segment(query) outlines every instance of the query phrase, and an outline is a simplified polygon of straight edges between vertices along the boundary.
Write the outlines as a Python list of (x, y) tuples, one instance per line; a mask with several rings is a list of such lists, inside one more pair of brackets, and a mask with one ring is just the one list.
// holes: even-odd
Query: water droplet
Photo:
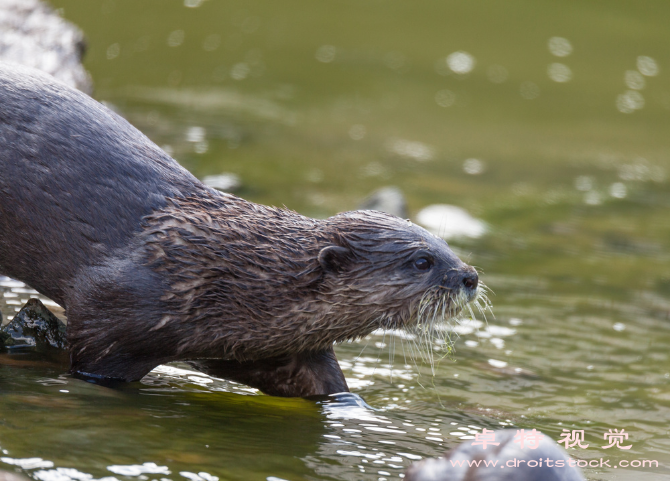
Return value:
[(520, 86), (520, 93), (523, 98), (528, 100), (532, 100), (538, 97), (540, 93), (539, 85), (529, 81), (525, 81)]
[(120, 44), (118, 43), (114, 43), (107, 48), (106, 55), (108, 60), (111, 60), (116, 58), (120, 55), (121, 49)]
[(636, 110), (642, 109), (645, 104), (644, 97), (638, 91), (630, 90), (626, 92), (617, 96), (616, 102), (616, 106), (619, 111), (626, 114), (632, 113)]
[(551, 63), (548, 68), (548, 75), (550, 79), (556, 82), (562, 83), (570, 81), (572, 78), (572, 72), (570, 68), (566, 65), (559, 63)]
[(365, 137), (366, 133), (366, 128), (365, 126), (360, 124), (355, 124), (357, 125), (354, 125), (350, 128), (348, 133), (351, 139), (356, 140), (361, 140)]
[(640, 72), (633, 70), (629, 70), (625, 72), (624, 81), (626, 85), (629, 89), (638, 90), (644, 89), (646, 82), (643, 76)]
[(335, 58), (336, 54), (336, 47), (331, 45), (323, 45), (317, 49), (315, 56), (317, 60), (323, 63), (328, 63), (332, 62)]
[(217, 34), (212, 34), (207, 36), (203, 43), (203, 49), (206, 51), (212, 51), (217, 50), (221, 43), (221, 36)]
[(491, 65), (487, 70), (487, 75), (490, 81), (494, 83), (502, 83), (506, 81), (509, 75), (508, 70), (504, 67), (500, 65)]
[(616, 182), (618, 183), (613, 183), (610, 187), (609, 192), (612, 197), (621, 199), (626, 197), (627, 193), (627, 190), (626, 185), (620, 182)]
[(637, 59), (637, 67), (640, 72), (641, 73), (646, 76), (656, 76), (659, 72), (659, 68), (657, 62), (652, 58), (648, 56), (639, 56)]
[(462, 51), (458, 51), (452, 53), (446, 57), (446, 61), (447, 65), (454, 73), (461, 74), (466, 74), (470, 72), (474, 69), (476, 62), (475, 58), (470, 54), (466, 52)]
[(175, 30), (168, 35), (167, 41), (167, 45), (171, 47), (175, 47), (180, 46), (184, 42), (185, 34), (183, 30)]
[(234, 65), (231, 70), (230, 75), (232, 79), (239, 81), (245, 79), (249, 75), (250, 71), (248, 64), (241, 62)]
[(561, 37), (553, 37), (549, 39), (548, 46), (550, 52), (554, 55), (560, 57), (566, 57), (572, 53), (573, 49), (572, 45), (568, 39)]
[(593, 178), (588, 176), (580, 176), (575, 179), (575, 188), (580, 191), (590, 191), (593, 187)]
[(471, 175), (477, 175), (483, 173), (485, 170), (485, 163), (479, 159), (471, 158), (464, 161), (463, 168), (464, 172)]
[(449, 90), (445, 89), (437, 92), (435, 96), (435, 100), (438, 106), (446, 108), (452, 106), (456, 101), (456, 94)]

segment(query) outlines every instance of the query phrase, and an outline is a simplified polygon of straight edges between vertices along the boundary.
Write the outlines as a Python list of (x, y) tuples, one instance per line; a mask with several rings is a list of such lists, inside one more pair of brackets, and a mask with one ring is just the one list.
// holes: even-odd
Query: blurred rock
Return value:
[(20, 64), (39, 69), (50, 74), (62, 82), (90, 94), (92, 90), (92, 80), (81, 64), (85, 49), (85, 42), (83, 34), (78, 28), (59, 16), (53, 8), (38, 0), (0, 0), (0, 61)]
[(392, 186), (381, 188), (373, 192), (366, 198), (362, 201), (358, 208), (362, 210), (374, 210), (383, 212), (403, 218), (409, 218), (406, 201), (402, 192), (399, 188)]
[(487, 230), (487, 225), (482, 221), (473, 217), (465, 210), (456, 206), (444, 204), (436, 204), (425, 207), (417, 215), (417, 223), (421, 225), (431, 232), (445, 239), (461, 238), (465, 237), (474, 238), (478, 238), (485, 234)]
[(67, 348), (66, 333), (66, 326), (53, 314), (45, 307), (39, 299), (31, 298), (8, 325), (0, 329), (0, 346), (13, 349), (22, 348), (33, 349), (38, 352), (48, 353), (55, 351), (61, 351)]
[(218, 175), (212, 175), (204, 177), (202, 180), (203, 183), (209, 186), (225, 192), (233, 192), (238, 190), (241, 186), (241, 181), (238, 175), (227, 173), (223, 173)]
[[(513, 442), (517, 430), (507, 430), (495, 431), (495, 442), (500, 444), (496, 446), (489, 444), (484, 450), (481, 445), (473, 446), (471, 441), (466, 441), (448, 452), (442, 458), (432, 458), (416, 463), (407, 470), (405, 481), (585, 481), (579, 469), (569, 465), (570, 458), (564, 450), (547, 436), (543, 437), (536, 448), (532, 449), (527, 445), (522, 449), (518, 443)], [(562, 462), (563, 467), (556, 466)], [(492, 464), (486, 466), (486, 461)], [(528, 466), (529, 461), (534, 465)]]
[(0, 481), (30, 481), (30, 479), (20, 474), (0, 470)]

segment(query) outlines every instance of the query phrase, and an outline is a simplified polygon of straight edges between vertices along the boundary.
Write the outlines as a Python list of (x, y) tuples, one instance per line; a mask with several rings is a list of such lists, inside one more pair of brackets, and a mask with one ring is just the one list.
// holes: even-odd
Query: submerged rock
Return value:
[(39, 299), (34, 298), (29, 300), (12, 321), (0, 330), (0, 348), (7, 348), (11, 350), (32, 350), (42, 353), (50, 353), (67, 349), (66, 332), (66, 325), (61, 321), (45, 307)]
[(402, 192), (399, 188), (392, 186), (381, 188), (373, 192), (359, 204), (359, 209), (364, 210), (374, 210), (383, 212), (403, 218), (409, 217), (406, 201)]
[(410, 481), (585, 481), (576, 464), (563, 449), (547, 436), (543, 436), (536, 445), (526, 442), (525, 448), (521, 448), (519, 443), (514, 442), (518, 430), (509, 430), (494, 431), (496, 445), (489, 443), (484, 450), (481, 444), (473, 446), (473, 441), (468, 441), (447, 452), (443, 457), (429, 459), (416, 463), (407, 470), (405, 480)]
[(85, 49), (84, 35), (77, 27), (60, 17), (53, 8), (39, 0), (0, 0), (0, 61), (20, 64), (38, 69), (50, 74), (62, 82), (90, 94), (92, 90), (92, 80), (81, 64)]

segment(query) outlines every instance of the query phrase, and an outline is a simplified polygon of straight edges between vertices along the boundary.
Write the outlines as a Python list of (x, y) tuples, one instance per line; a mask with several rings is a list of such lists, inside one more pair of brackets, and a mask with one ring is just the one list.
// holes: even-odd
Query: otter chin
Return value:
[(270, 395), (309, 396), (349, 391), (333, 350), (334, 343), (359, 338), (379, 328), (397, 329), (415, 326), (426, 311), (453, 317), (479, 294), (476, 270), (460, 261), (444, 241), (409, 221), (375, 211), (346, 212), (323, 220), (310, 219), (290, 210), (263, 206), (208, 188), (122, 118), (89, 97), (29, 68), (0, 65), (0, 144), (0, 273), (23, 281), (65, 308), (68, 319), (67, 334), (72, 372), (80, 376), (123, 381), (137, 381), (159, 364), (182, 360), (209, 374), (253, 386)]

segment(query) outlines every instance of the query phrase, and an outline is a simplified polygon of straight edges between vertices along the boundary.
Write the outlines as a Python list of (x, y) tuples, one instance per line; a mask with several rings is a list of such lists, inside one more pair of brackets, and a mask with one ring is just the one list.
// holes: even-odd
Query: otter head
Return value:
[(327, 227), (333, 234), (333, 244), (324, 247), (319, 251), (318, 260), (324, 272), (323, 289), (325, 299), (355, 306), (358, 313), (360, 336), (378, 328), (392, 328), (415, 327), (418, 323), (456, 316), (469, 303), (475, 300), (479, 293), (477, 272), (458, 258), (445, 241), (409, 221), (376, 211), (355, 211), (337, 215), (324, 221)]

